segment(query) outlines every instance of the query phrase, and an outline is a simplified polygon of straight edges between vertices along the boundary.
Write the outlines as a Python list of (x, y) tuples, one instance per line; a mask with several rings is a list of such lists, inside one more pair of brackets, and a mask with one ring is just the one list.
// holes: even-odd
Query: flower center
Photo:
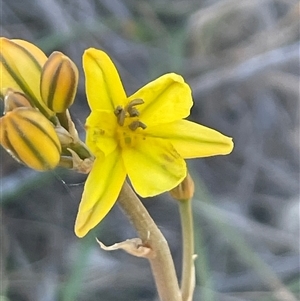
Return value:
[(127, 104), (124, 108), (121, 106), (117, 106), (114, 111), (117, 118), (117, 122), (120, 126), (117, 132), (119, 143), (122, 148), (127, 147), (133, 147), (137, 143), (139, 139), (137, 139), (141, 136), (139, 133), (141, 128), (143, 131), (147, 126), (142, 122), (138, 118), (140, 114), (138, 110), (137, 110), (135, 106), (143, 104), (145, 102), (141, 99), (134, 99)]

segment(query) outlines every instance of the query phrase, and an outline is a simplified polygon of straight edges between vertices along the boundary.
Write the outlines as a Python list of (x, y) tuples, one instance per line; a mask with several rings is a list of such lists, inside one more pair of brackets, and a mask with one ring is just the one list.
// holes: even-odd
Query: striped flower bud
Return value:
[(78, 82), (78, 70), (75, 64), (66, 56), (60, 52), (53, 52), (48, 59), (44, 66), (42, 70), (40, 86), (40, 90), (42, 98), (48, 108), (57, 113), (61, 113), (65, 111), (71, 106), (74, 100), (77, 88)]
[(39, 171), (43, 171), (55, 168), (59, 162), (60, 159), (61, 147), (59, 140), (52, 123), (37, 110), (32, 108), (20, 107), (6, 113), (0, 120), (0, 143), (16, 160), (21, 162), (31, 168)]
[(12, 89), (8, 89), (5, 95), (4, 102), (4, 115), (8, 112), (13, 110), (19, 107), (31, 107), (31, 105), (29, 101), (25, 95), (23, 93), (14, 91)]
[(35, 98), (39, 98), (40, 94), (39, 90), (40, 76), (42, 68), (47, 59), (46, 55), (38, 48), (32, 44), (28, 42), (20, 40), (11, 40), (2, 37), (0, 40), (0, 56), (1, 72), (0, 76), (1, 94), (5, 93), (7, 88), (12, 88), (17, 91), (22, 92)]
[(36, 46), (24, 40), (10, 40), (1, 36), (0, 41), (0, 96), (3, 98), (8, 88), (25, 94), (32, 106), (36, 107), (46, 116), (50, 117), (55, 114), (47, 108), (45, 104), (41, 101), (40, 90), (40, 80), (42, 67), (47, 60), (46, 55)]

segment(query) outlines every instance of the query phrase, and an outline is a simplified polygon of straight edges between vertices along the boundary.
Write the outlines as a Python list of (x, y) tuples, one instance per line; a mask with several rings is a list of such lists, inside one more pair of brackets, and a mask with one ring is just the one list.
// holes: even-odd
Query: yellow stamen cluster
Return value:
[(122, 106), (118, 105), (114, 111), (117, 118), (117, 123), (119, 126), (117, 130), (117, 135), (118, 135), (121, 148), (128, 146), (132, 146), (138, 142), (140, 137), (136, 131), (139, 128), (144, 129), (148, 128), (145, 124), (139, 120), (138, 116), (140, 115), (139, 111), (137, 110), (135, 106), (143, 104), (145, 102), (141, 99), (134, 99), (127, 104), (124, 108)]
[[(124, 108), (120, 105), (115, 108), (114, 114), (116, 115), (118, 124), (123, 127), (125, 120), (126, 117), (132, 118), (137, 117), (139, 116), (139, 112), (135, 107), (136, 105), (140, 105), (144, 103), (145, 102), (141, 99), (137, 99), (130, 101), (128, 105)], [(145, 129), (147, 126), (139, 120), (135, 118), (132, 122), (128, 124), (128, 127), (133, 131), (134, 131), (139, 127), (143, 129)]]

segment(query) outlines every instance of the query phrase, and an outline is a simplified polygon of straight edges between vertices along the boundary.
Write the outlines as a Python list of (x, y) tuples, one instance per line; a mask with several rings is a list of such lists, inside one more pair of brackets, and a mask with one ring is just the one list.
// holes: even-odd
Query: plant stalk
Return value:
[(179, 209), (181, 222), (182, 234), (183, 255), (182, 262), (182, 270), (181, 285), (182, 301), (192, 301), (195, 284), (195, 278), (194, 255), (194, 231), (193, 226), (192, 203), (192, 199), (185, 200), (179, 201)]
[(165, 238), (155, 223), (142, 203), (127, 182), (125, 182), (121, 190), (118, 200), (118, 202), (124, 212), (129, 219), (131, 223), (135, 228), (144, 244), (151, 248), (155, 255), (153, 258), (148, 258), (151, 266), (152, 271), (155, 281), (159, 296), (161, 301), (182, 301), (179, 287), (174, 265), (168, 244)]

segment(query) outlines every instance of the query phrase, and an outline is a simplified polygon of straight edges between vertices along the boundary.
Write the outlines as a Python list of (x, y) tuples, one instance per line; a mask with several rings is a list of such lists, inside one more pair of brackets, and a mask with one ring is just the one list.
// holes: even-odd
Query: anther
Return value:
[(130, 102), (129, 103), (125, 108), (125, 112), (126, 111), (128, 112), (130, 117), (135, 117), (139, 116), (139, 112), (138, 111), (134, 106), (143, 104), (145, 102), (141, 99), (135, 99)]
[(138, 117), (140, 115), (139, 111), (134, 107), (130, 107), (132, 108), (128, 109), (129, 116), (132, 117)]
[(116, 114), (118, 124), (121, 126), (125, 125), (124, 124), (125, 119), (126, 115), (124, 108), (120, 107), (122, 106), (117, 106), (114, 111), (115, 116)]
[(128, 127), (133, 131), (134, 131), (138, 128), (146, 129), (147, 126), (145, 124), (138, 120), (133, 121), (130, 125), (129, 123)]

